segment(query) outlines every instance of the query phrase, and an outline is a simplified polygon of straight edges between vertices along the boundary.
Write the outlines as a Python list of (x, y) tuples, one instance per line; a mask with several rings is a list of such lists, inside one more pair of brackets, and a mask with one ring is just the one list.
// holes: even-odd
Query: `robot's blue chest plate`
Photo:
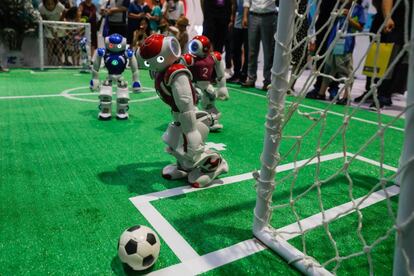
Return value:
[(126, 58), (124, 54), (117, 54), (109, 53), (104, 56), (105, 67), (107, 68), (109, 74), (112, 75), (118, 75), (122, 74), (125, 69), (126, 65)]

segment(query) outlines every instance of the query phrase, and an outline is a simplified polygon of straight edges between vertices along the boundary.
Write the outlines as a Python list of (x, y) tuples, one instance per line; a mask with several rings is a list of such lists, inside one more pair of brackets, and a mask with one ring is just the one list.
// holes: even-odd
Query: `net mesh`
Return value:
[[(398, 75), (408, 74), (408, 55), (411, 43), (409, 38), (412, 12), (412, 1), (396, 0), (390, 14), (378, 24), (378, 30), (355, 32), (350, 20), (358, 21), (358, 1), (336, 1), (326, 21), (317, 23), (318, 16), (324, 11), (323, 1), (314, 1), (313, 6), (306, 1), (296, 0), (293, 29), (280, 30), (294, 33), (285, 41), (281, 41), (280, 35), (276, 36), (276, 46), (280, 51), (272, 70), (272, 87), (269, 93), (269, 110), (266, 121), (265, 147), (261, 158), (262, 170), (256, 174), (257, 199), (255, 213), (255, 223), (260, 233), (271, 236), (271, 242), (294, 239), (293, 245), (303, 253), (288, 261), (295, 265), (299, 260), (305, 266), (316, 266), (322, 268), (322, 273), (343, 274), (358, 270), (360, 274), (386, 274), (391, 271), (395, 236), (414, 222), (414, 212), (403, 223), (397, 223), (397, 196), (400, 190), (398, 183), (399, 176), (412, 161), (414, 157), (409, 157), (403, 164), (399, 164), (404, 132), (401, 119), (414, 105), (409, 103), (393, 117), (383, 116), (380, 90)], [(394, 44), (391, 58), (384, 74), (378, 73), (381, 61), (380, 43), (385, 41), (385, 31), (390, 18), (402, 11), (404, 32), (401, 41)], [(356, 77), (363, 68), (372, 45), (377, 45), (373, 62), (374, 68), (368, 91), (359, 103), (353, 103), (347, 92), (351, 90)], [(338, 94), (331, 93), (331, 101), (310, 106), (303, 102), (319, 76), (327, 84), (329, 80), (341, 83)], [(339, 72), (332, 67), (346, 64), (345, 54), (341, 50), (346, 39), (358, 38), (355, 50), (362, 53), (363, 58)], [(406, 272), (412, 265), (412, 256), (403, 250)], [(271, 173), (279, 170), (279, 164), (293, 164), (288, 172)], [(359, 47), (358, 42), (359, 38), (369, 40), (369, 47)], [(337, 100), (347, 96), (344, 107), (336, 106)], [(376, 113), (366, 114), (369, 104)], [(285, 100), (285, 94), (295, 95)], [(314, 49), (308, 45), (314, 46), (315, 41), (318, 46)], [(260, 240), (262, 234), (254, 233)], [(285, 74), (290, 70), (290, 78)], [(349, 74), (343, 75), (347, 69)]]
[(86, 23), (51, 21), (41, 21), (40, 36), (41, 36), (40, 43), (41, 43), (40, 47), (43, 54), (40, 55), (43, 63), (43, 67), (84, 67), (89, 65), (90, 33), (90, 25)]

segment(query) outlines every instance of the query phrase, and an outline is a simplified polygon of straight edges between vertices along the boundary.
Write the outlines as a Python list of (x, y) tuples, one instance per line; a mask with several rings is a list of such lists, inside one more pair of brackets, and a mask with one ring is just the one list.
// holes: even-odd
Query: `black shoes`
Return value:
[(319, 91), (315, 89), (311, 90), (311, 91), (307, 93), (305, 97), (309, 99), (326, 100), (326, 96), (325, 95), (321, 95), (318, 93)]
[(255, 81), (251, 80), (252, 79), (247, 79), (246, 81), (241, 83), (241, 86), (245, 88), (255, 88)]

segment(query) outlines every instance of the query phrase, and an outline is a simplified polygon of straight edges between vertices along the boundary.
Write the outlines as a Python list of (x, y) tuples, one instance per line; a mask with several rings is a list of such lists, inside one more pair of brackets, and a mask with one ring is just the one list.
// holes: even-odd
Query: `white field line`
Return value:
[[(256, 97), (267, 98), (267, 96), (245, 91), (235, 88), (232, 87), (231, 89), (239, 92), (245, 94), (256, 96)], [(370, 124), (374, 125), (378, 125), (378, 122), (368, 120), (353, 116), (352, 115), (351, 119), (354, 120)], [(300, 106), (310, 109), (321, 111), (325, 110), (320, 108), (319, 108), (303, 104), (300, 104)], [(344, 117), (344, 114), (332, 111), (328, 111), (327, 113), (338, 116), (343, 117)], [(403, 132), (405, 131), (403, 130), (405, 129), (393, 126), (392, 126), (387, 127), (389, 128)], [(286, 103), (293, 103), (290, 101), (286, 101)]]
[[(219, 186), (231, 184), (236, 183), (247, 180), (253, 179), (253, 173), (251, 172), (242, 174), (214, 180), (213, 184), (205, 188), (193, 188), (189, 185), (179, 187), (161, 191), (138, 196), (129, 198), (134, 205), (138, 205), (144, 203), (152, 201), (170, 197), (189, 193), (206, 189), (214, 188)], [(325, 162), (343, 157), (343, 153), (335, 153), (321, 156), (321, 162)], [(281, 165), (276, 168), (276, 172), (281, 172), (293, 169), (295, 167), (295, 163), (294, 162), (282, 165)], [(315, 164), (319, 161), (315, 158), (311, 159), (307, 159), (301, 160), (296, 162), (296, 167), (300, 167), (309, 162), (307, 165)]]
[(180, 260), (182, 262), (199, 257), (199, 255), (162, 215), (149, 203), (134, 205), (145, 217), (149, 222), (157, 231), (174, 253)]
[[(130, 199), (134, 206), (138, 209), (157, 231), (181, 261), (181, 263), (150, 273), (153, 275), (196, 275), (213, 269), (256, 253), (265, 249), (265, 246), (260, 243), (255, 239), (250, 239), (222, 249), (200, 256), (195, 251), (161, 214), (151, 205), (150, 201), (177, 195), (182, 194), (185, 187), (188, 192), (199, 191), (202, 189), (193, 189), (183, 185), (179, 190), (173, 189), (131, 198)], [(354, 203), (348, 202), (325, 211), (326, 218), (331, 219), (336, 217), (340, 218), (354, 212), (352, 208)], [(277, 230), (284, 239), (288, 240), (300, 235), (299, 227), (297, 222), (296, 222)], [(300, 221), (304, 230), (309, 230), (322, 225), (322, 214), (320, 213)], [(360, 209), (370, 206), (387, 198), (385, 192), (382, 190), (372, 194), (361, 203)], [(322, 162), (332, 160), (342, 157), (344, 153), (336, 153), (320, 157)], [(389, 197), (396, 195), (400, 192), (396, 185), (386, 188)], [(278, 172), (295, 168), (294, 162), (276, 167)], [(364, 157), (356, 158), (356, 159), (376, 166), (380, 166), (379, 162)], [(315, 164), (317, 160), (306, 159), (297, 162), (296, 166)], [(234, 180), (239, 178), (244, 179), (249, 173), (230, 177)], [(396, 172), (397, 169), (391, 166), (385, 165), (383, 167)], [(362, 197), (355, 200), (356, 205), (365, 198)], [(351, 153), (345, 153), (351, 157), (355, 155)]]
[[(70, 93), (50, 94), (28, 95), (18, 96), (0, 96), (0, 100), (22, 99), (41, 98), (58, 97), (77, 96), (94, 95), (98, 96), (100, 92), (87, 92), (83, 93), (74, 93), (68, 94)], [(153, 89), (149, 89), (138, 93), (136, 93), (132, 91), (127, 91), (131, 94), (135, 94), (148, 93), (155, 92), (155, 90)], [(86, 87), (80, 87), (76, 89), (88, 88)], [(114, 95), (117, 92), (113, 92)]]
[[(195, 275), (203, 273), (221, 266), (243, 258), (266, 249), (266, 247), (253, 238), (236, 244), (226, 248), (218, 250), (196, 258), (152, 272), (148, 275)], [(355, 212), (352, 208), (353, 204), (351, 201), (325, 211), (326, 218), (331, 219), (342, 213), (338, 218), (340, 218)], [(297, 223), (296, 222), (276, 230), (280, 233), (280, 237), (286, 240), (289, 240), (300, 235), (300, 231)], [(365, 208), (386, 199), (387, 197), (383, 189), (373, 193), (363, 201), (359, 207), (361, 209)], [(302, 220), (300, 222), (304, 230), (309, 230), (318, 227), (322, 225), (322, 213), (317, 214)], [(388, 196), (391, 197), (399, 194), (399, 187), (394, 185), (387, 188), (386, 189)], [(356, 203), (361, 202), (364, 198), (362, 197), (355, 200)]]

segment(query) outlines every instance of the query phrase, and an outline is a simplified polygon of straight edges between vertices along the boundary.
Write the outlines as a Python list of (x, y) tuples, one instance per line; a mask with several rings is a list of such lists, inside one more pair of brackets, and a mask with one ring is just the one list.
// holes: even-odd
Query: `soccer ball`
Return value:
[(126, 264), (134, 270), (144, 270), (150, 267), (154, 264), (158, 257), (160, 249), (160, 243), (159, 239), (157, 235), (153, 230), (148, 227), (140, 225), (138, 225), (129, 228), (122, 233), (119, 240), (118, 245), (118, 255), (121, 261)]

